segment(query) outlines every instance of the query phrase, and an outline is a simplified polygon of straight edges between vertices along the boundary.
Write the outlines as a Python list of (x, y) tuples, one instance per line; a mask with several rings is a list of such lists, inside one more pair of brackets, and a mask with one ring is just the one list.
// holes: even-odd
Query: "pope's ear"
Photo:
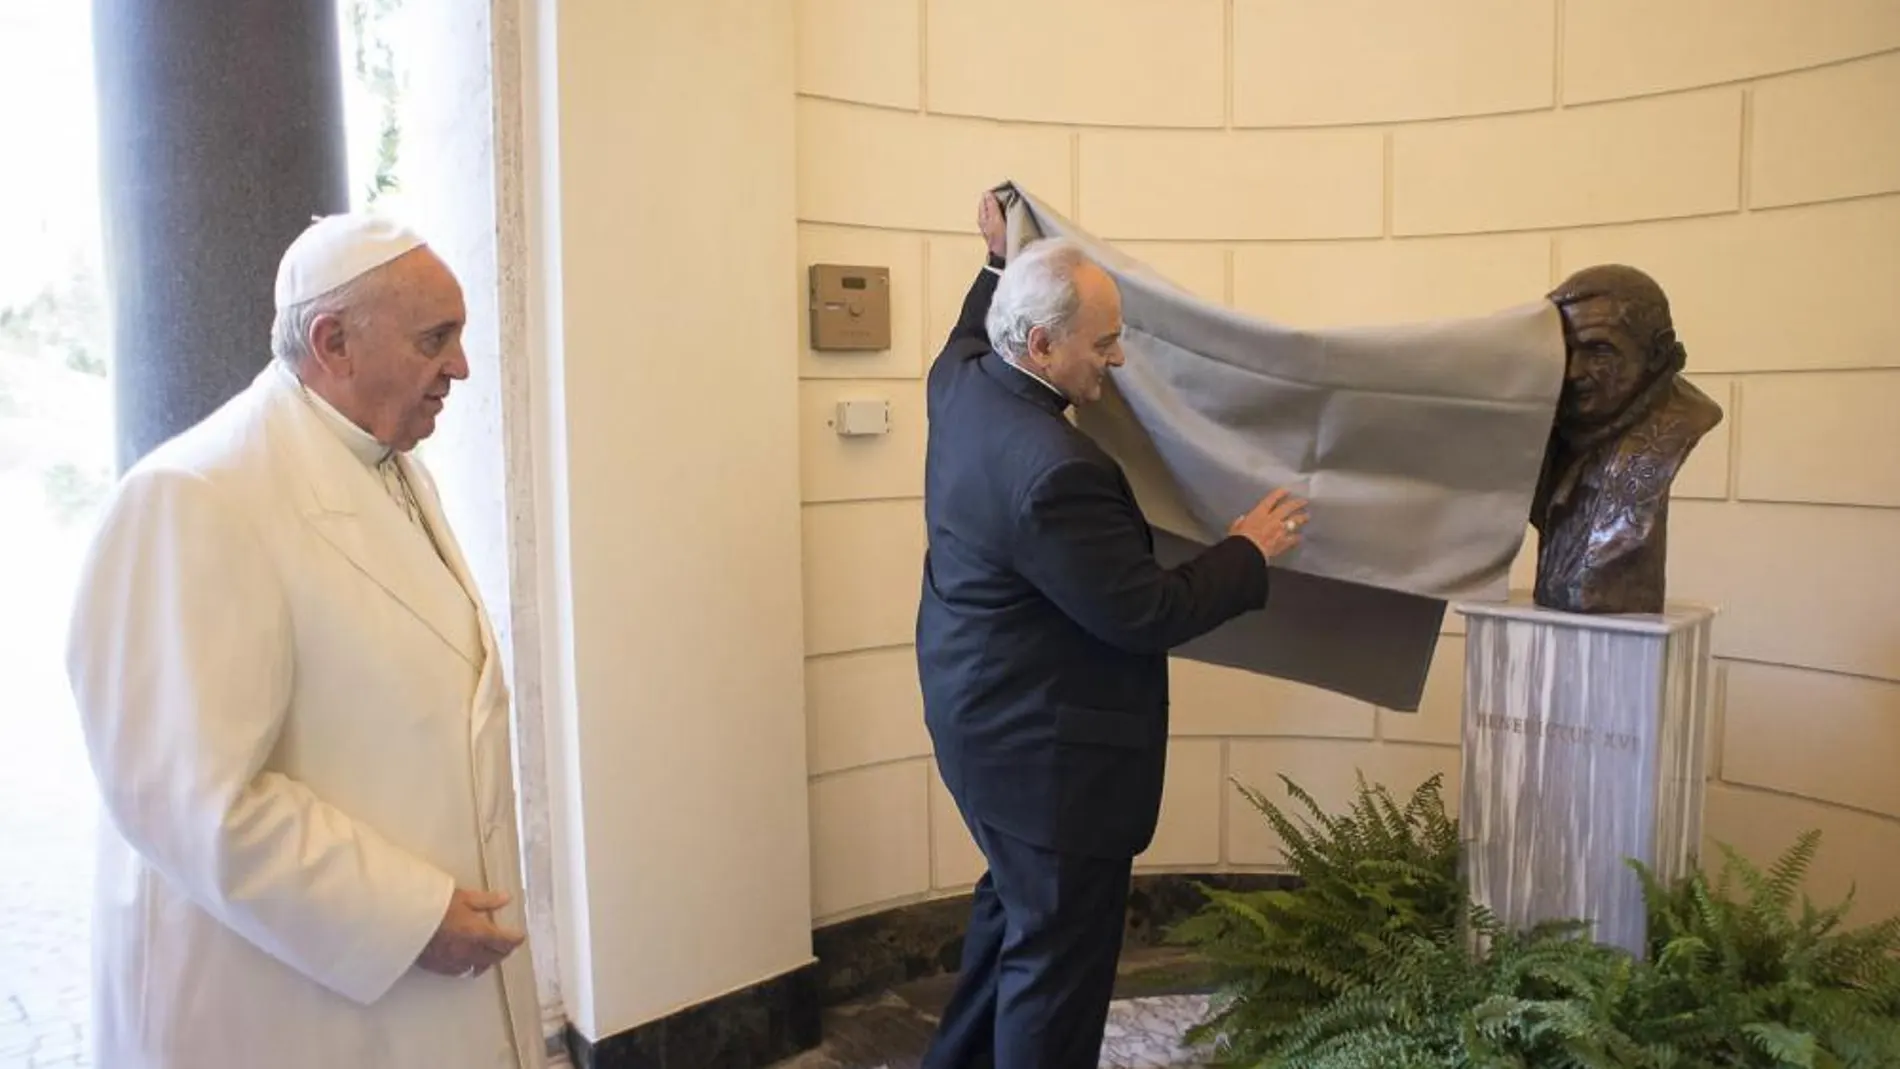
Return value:
[(331, 312), (318, 315), (311, 321), (306, 339), (312, 355), (329, 371), (342, 371), (346, 357), (346, 326), (342, 314)]

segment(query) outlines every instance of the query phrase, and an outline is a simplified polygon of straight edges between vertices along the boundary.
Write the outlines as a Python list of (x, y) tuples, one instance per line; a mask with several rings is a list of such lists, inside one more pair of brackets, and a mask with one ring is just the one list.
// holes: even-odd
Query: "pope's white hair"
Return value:
[(309, 339), (311, 327), (319, 316), (332, 314), (354, 318), (360, 322), (360, 312), (352, 317), (363, 296), (376, 285), (375, 280), (382, 270), (382, 265), (331, 290), (301, 303), (276, 311), (271, 328), (270, 347), (273, 356), (294, 370), (310, 355)]
[(1080, 245), (1067, 238), (1048, 238), (1029, 244), (1006, 268), (998, 281), (984, 325), (994, 351), (1012, 361), (1020, 360), (1028, 353), (1030, 332), (1040, 326), (1050, 334), (1052, 343), (1065, 339), (1082, 304), (1075, 279), (1078, 269), (1092, 261)]

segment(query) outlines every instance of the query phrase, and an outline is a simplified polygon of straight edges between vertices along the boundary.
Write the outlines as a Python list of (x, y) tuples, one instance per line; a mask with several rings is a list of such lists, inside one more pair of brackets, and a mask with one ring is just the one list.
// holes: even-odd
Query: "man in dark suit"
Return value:
[(1176, 569), (1156, 562), (1149, 528), (1116, 462), (1063, 417), (1069, 405), (1097, 401), (1108, 369), (1122, 364), (1120, 298), (1113, 280), (1071, 243), (1053, 239), (1032, 243), (1003, 271), (1003, 219), (993, 195), (983, 198), (978, 219), (991, 253), (928, 380), (929, 430), (925, 505), (929, 542), (916, 632), (925, 713), (942, 777), (989, 866), (976, 888), (959, 984), (924, 1063), (925, 1069), (1095, 1069), (1122, 941), (1132, 861), (1152, 840), (1160, 805), (1168, 730), (1168, 651), (1267, 601), (1269, 560), (1297, 543), (1306, 506), (1277, 490), (1232, 526), (1230, 536)]

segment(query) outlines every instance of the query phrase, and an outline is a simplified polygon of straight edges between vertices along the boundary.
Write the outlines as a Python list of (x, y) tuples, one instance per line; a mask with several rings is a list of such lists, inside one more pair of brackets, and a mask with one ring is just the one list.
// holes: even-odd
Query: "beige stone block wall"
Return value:
[(1168, 867), (1204, 870), (1218, 867), (1222, 861), (1223, 841), (1221, 822), (1206, 819), (1208, 814), (1218, 812), (1223, 801), (1226, 748), (1221, 739), (1179, 739), (1170, 743), (1161, 816), (1152, 845), (1135, 859), (1138, 866), (1148, 869)]
[(804, 589), (812, 595), (804, 604), (807, 654), (834, 654), (907, 645), (912, 640), (916, 594), (920, 584), (922, 556), (926, 545), (921, 497), (885, 501), (874, 497), (859, 501), (805, 504), (803, 517)]
[(1900, 48), (1900, 7), (1887, 0), (1700, 0), (1572, 0), (1563, 5), (1563, 99), (1568, 103), (1584, 103), (1648, 95), (1695, 87), (1753, 80)]
[(813, 854), (828, 861), (813, 872), (813, 911), (819, 916), (847, 911), (860, 902), (896, 899), (928, 881), (930, 873), (930, 763), (921, 759), (862, 767), (848, 774), (816, 778), (810, 785)]
[(809, 773), (815, 776), (867, 766), (929, 756), (932, 748), (923, 720), (923, 702), (913, 655), (907, 646), (892, 646), (811, 659), (806, 672), (807, 750)]
[(1187, 239), (1209, 241), (1245, 239), (1370, 237), (1380, 234), (1383, 214), (1382, 139), (1375, 131), (1198, 132), (1178, 131), (1090, 131), (1079, 134), (1078, 213), (1092, 232), (1109, 239)]
[(1113, 126), (1221, 127), (1225, 120), (1225, 78), (1219, 58), (1224, 46), (1224, 0), (1038, 0), (927, 0), (927, 105), (933, 113), (1000, 119)]
[(1534, 229), (1689, 216), (1733, 210), (1738, 205), (1743, 95), (1738, 89), (1713, 90), (1643, 99), (1612, 106), (1571, 108), (1512, 116), (1400, 127), (1392, 133), (1393, 229), (1398, 235), (1466, 233)]
[(1237, 126), (1305, 126), (1405, 121), (1548, 108), (1554, 100), (1553, 5), (1505, 0), (1441, 0), (1428, 4), (1397, 4), (1384, 0), (1237, 0), (1233, 6), (1234, 119)]
[(795, 42), (797, 87), (801, 96), (822, 97), (899, 108), (917, 108), (921, 98), (921, 50), (914, 45), (920, 38), (923, 15), (921, 5), (883, 0), (799, 0)]
[(1754, 147), (1747, 176), (1751, 203), (1763, 208), (1900, 192), (1900, 140), (1893, 136), (1892, 102), (1900, 99), (1900, 51), (1882, 55), (1792, 75), (1761, 84), (1752, 91), (1753, 119), (1750, 130)]
[[(1693, 377), (1728, 413), (1677, 480), (1671, 546), (1673, 595), (1715, 604), (1721, 732), (1714, 749), (1708, 832), (1762, 858), (1813, 826), (1826, 835), (1815, 890), (1829, 897), (1857, 882), (1864, 915), (1900, 907), (1900, 433), (1900, 317), (1900, 6), (1889, 0), (1451, 0), (1425, 8), (1367, 0), (798, 0), (798, 228), (802, 260), (888, 265), (896, 288), (890, 352), (801, 355), (809, 727), (816, 923), (968, 890), (983, 865), (930, 761), (910, 645), (920, 574), (921, 380), (982, 260), (972, 216), (981, 189), (1012, 178), (1203, 298), (1300, 326), (1387, 322), (1482, 314), (1536, 298), (1576, 267), (1616, 260), (1651, 270), (1671, 294)], [(1161, 827), (1141, 869), (1253, 870), (1281, 863), (1270, 830), (1229, 785), (1231, 776), (1277, 795), (1282, 771), (1337, 804), (1360, 772), (1400, 792), (1439, 772), (1456, 798), (1463, 638), (1453, 615), (1417, 714), (1394, 713), (1306, 687), (1188, 662), (1174, 666), (1171, 759)], [(891, 401), (894, 433), (873, 441), (840, 442), (822, 422), (843, 395)], [(1531, 582), (1528, 544), (1512, 581)]]
[[(1678, 499), (1724, 500), (1729, 496), (1732, 483), (1731, 444), (1736, 426), (1734, 419), (1726, 419), (1708, 433), (1682, 466), (1673, 485), (1673, 496)], [(1690, 383), (1700, 389), (1727, 413), (1736, 413), (1739, 387), (1733, 377), (1690, 373), (1686, 376)]]
[(1071, 209), (1073, 134), (1051, 126), (1015, 126), (875, 108), (814, 98), (800, 98), (798, 106), (798, 209), (800, 222), (829, 222), (891, 229), (960, 232), (973, 220), (972, 193), (994, 183), (999, 172), (1006, 172), (1032, 188), (1048, 191), (1044, 198), (1065, 212)]
[(1571, 231), (1556, 235), (1559, 275), (1593, 263), (1621, 261), (1640, 265), (1665, 283), (1677, 319), (1694, 330), (1685, 337), (1692, 369), (1703, 372), (1785, 372), (1900, 367), (1900, 346), (1895, 346), (1891, 319), (1875, 311), (1893, 300), (1894, 280), (1900, 277), (1900, 197), (1882, 196), (1766, 211), (1755, 210), (1680, 221)]
[[(826, 379), (801, 382), (800, 395), (801, 498), (807, 503), (882, 499), (914, 499), (921, 496), (926, 439), (926, 415), (923, 385), (915, 379), (900, 382)], [(836, 432), (836, 415), (839, 404), (864, 400), (889, 404), (890, 427), (887, 438), (841, 437)]]

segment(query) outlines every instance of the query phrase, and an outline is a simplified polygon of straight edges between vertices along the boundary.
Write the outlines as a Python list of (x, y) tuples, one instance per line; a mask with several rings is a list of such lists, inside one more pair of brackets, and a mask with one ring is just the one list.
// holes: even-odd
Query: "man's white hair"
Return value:
[(296, 305), (276, 311), (271, 328), (270, 345), (273, 356), (295, 371), (311, 355), (309, 343), (310, 330), (316, 319), (327, 314), (341, 315), (360, 325), (363, 316), (357, 306), (365, 294), (376, 285), (376, 279), (383, 269), (378, 267), (334, 289)]
[(1014, 362), (1028, 354), (1030, 332), (1042, 326), (1056, 343), (1066, 337), (1081, 306), (1075, 275), (1080, 267), (1092, 262), (1082, 247), (1071, 239), (1051, 238), (1032, 242), (1003, 270), (984, 323), (994, 351)]

